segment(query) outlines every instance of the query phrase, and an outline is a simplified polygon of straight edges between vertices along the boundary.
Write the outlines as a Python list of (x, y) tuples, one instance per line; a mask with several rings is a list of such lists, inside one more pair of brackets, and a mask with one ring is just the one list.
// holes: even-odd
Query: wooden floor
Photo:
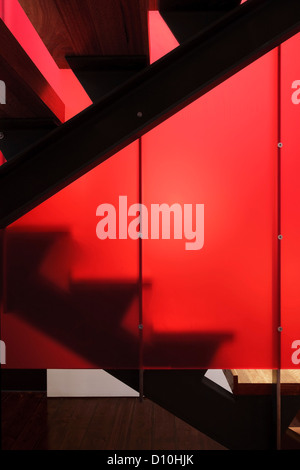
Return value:
[(9, 450), (180, 450), (224, 450), (226, 449), (203, 434), (147, 399), (141, 404), (137, 398), (47, 398), (44, 393), (35, 393), (3, 392), (1, 396), (2, 416), (2, 450)]

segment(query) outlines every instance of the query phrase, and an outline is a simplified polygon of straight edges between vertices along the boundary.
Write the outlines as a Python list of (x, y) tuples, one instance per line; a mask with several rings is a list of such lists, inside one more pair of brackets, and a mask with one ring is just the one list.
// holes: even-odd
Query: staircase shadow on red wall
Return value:
[[(78, 283), (74, 283), (71, 278), (70, 260), (74, 254), (70, 253), (71, 237), (67, 230), (61, 228), (55, 231), (26, 231), (12, 230), (6, 232), (6, 300), (5, 311), (7, 315), (14, 314), (46, 335), (51, 337), (90, 362), (92, 367), (103, 368), (128, 369), (140, 368), (140, 342), (138, 302), (139, 281), (117, 280), (113, 281), (93, 280)], [(143, 344), (144, 368), (207, 368), (222, 342), (232, 339), (230, 332), (217, 331), (208, 333), (202, 332), (174, 333), (166, 332), (157, 333)], [(54, 352), (49, 363), (42, 365), (39, 357), (36, 364), (29, 364), (25, 367), (62, 368), (77, 368), (76, 356), (73, 363), (61, 365), (60, 356)], [(132, 331), (124, 326), (124, 318), (130, 310)]]

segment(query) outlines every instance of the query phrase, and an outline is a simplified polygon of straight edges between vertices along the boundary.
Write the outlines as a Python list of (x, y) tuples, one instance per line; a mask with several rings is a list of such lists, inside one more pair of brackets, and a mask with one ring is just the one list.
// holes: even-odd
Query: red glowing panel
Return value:
[(159, 59), (171, 51), (179, 45), (178, 41), (176, 39), (163, 19), (158, 11), (150, 11), (148, 15), (149, 21), (149, 28), (150, 34), (149, 39), (150, 61), (152, 63)]
[(97, 207), (102, 204), (109, 203), (117, 206), (119, 195), (127, 195), (128, 205), (136, 203), (138, 195), (137, 176), (138, 146), (136, 142), (131, 145), (23, 217), (6, 230), (6, 277), (7, 291), (1, 333), (7, 348), (7, 367), (12, 368), (131, 368), (138, 367), (138, 315), (137, 292), (138, 266), (138, 242), (134, 240), (99, 240), (96, 235), (96, 227), (99, 219), (96, 215)]
[[(277, 51), (273, 51), (142, 137), (142, 197), (147, 217), (142, 224), (143, 236), (143, 365), (147, 368), (278, 368), (275, 346), (277, 340), (276, 279), (275, 257), (277, 242)], [(100, 240), (96, 232), (100, 219), (97, 209), (104, 203), (116, 208), (116, 233), (120, 234), (120, 196), (127, 198), (127, 209), (138, 202), (138, 143), (135, 142), (28, 214), (7, 229), (5, 236), (6, 263), (5, 268), (7, 290), (1, 324), (1, 337), (7, 345), (7, 368), (137, 368), (140, 364), (138, 292), (139, 241), (129, 237)], [(299, 339), (299, 300), (297, 267), (300, 256), (298, 242), (300, 229), (297, 208), (300, 202), (299, 186), (297, 181), (299, 145), (297, 137), (298, 107), (291, 101), (292, 81), (299, 79), (299, 68), (292, 60), (299, 46), (299, 36), (283, 46), (283, 125), (284, 155), (282, 195), (283, 234), (282, 271), (283, 367), (294, 368), (291, 363), (291, 343)], [(50, 62), (39, 65), (57, 92), (63, 94), (68, 104), (68, 118), (90, 104), (71, 72), (62, 73)], [(151, 63), (179, 45), (156, 11), (149, 15)], [(177, 204), (178, 215), (170, 218), (170, 234), (159, 227), (153, 206), (162, 204), (166, 207)], [(6, 19), (23, 41), (19, 21), (25, 15), (16, 9), (12, 17), (12, 9)], [(38, 41), (28, 23), (24, 31), (31, 35), (34, 46), (30, 52), (38, 62)], [(134, 218), (125, 212), (127, 227)], [(30, 41), (24, 41), (24, 47), (30, 49)]]
[(148, 207), (152, 204), (193, 204), (204, 204), (204, 247), (196, 251), (186, 251), (186, 239), (178, 240), (145, 240), (143, 262), (145, 278), (150, 279), (151, 287), (144, 292), (145, 367), (276, 368), (277, 360), (273, 350), (273, 287), (272, 282), (274, 230), (276, 219), (276, 111), (276, 70), (277, 60), (276, 52), (272, 52), (232, 78), (143, 137), (143, 201)]
[(300, 367), (300, 291), (299, 287), (300, 245), (300, 187), (299, 183), (300, 167), (300, 143), (299, 136), (300, 114), (300, 65), (299, 60), (300, 34), (299, 34), (282, 45), (282, 140), (283, 146), (281, 151), (282, 157), (282, 283), (282, 326), (283, 330), (281, 334), (282, 340), (282, 368), (294, 369)]

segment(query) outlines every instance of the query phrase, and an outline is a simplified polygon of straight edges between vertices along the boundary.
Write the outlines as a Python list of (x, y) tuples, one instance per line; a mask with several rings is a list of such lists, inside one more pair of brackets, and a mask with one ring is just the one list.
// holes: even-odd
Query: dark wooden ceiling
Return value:
[(147, 14), (148, 6), (155, 8), (155, 2), (146, 0), (36, 0), (18, 0), (54, 59), (60, 68), (70, 68), (64, 56), (76, 56), (97, 55), (101, 56), (122, 55), (149, 55)]

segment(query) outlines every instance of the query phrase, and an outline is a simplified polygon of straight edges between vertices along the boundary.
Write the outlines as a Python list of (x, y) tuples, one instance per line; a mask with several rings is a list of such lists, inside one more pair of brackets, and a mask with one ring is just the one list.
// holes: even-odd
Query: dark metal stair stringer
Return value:
[(193, 36), (213, 23), (217, 21), (228, 12), (239, 6), (242, 0), (169, 0), (160, 0), (159, 5), (159, 10), (160, 14), (180, 44), (191, 38)]

